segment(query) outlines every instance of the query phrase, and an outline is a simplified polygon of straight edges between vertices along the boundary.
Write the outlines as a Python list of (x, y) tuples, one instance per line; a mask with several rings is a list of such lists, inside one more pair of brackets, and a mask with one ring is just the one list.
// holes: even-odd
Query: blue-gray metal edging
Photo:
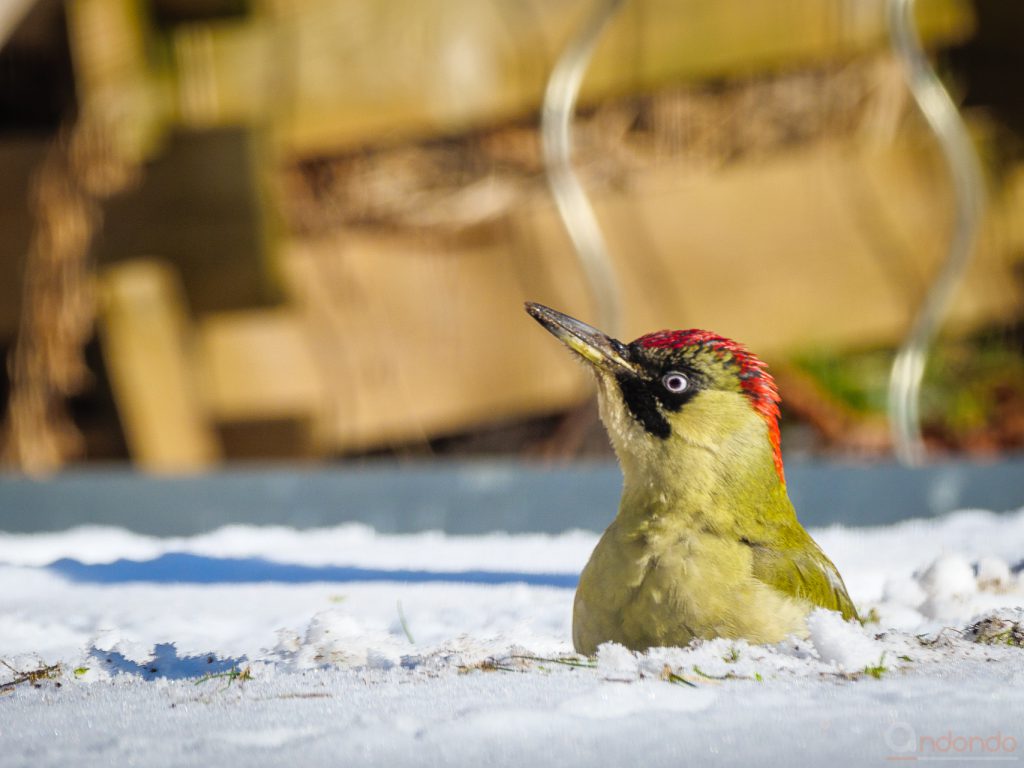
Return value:
[[(553, 468), (521, 462), (389, 463), (313, 468), (240, 467), (202, 475), (152, 477), (122, 469), (74, 470), (41, 481), (12, 475), (0, 475), (0, 531), (15, 532), (55, 531), (81, 525), (113, 525), (153, 536), (192, 535), (230, 524), (285, 525), (306, 529), (359, 521), (381, 532), (409, 532), (433, 529), (455, 534), (475, 534), (495, 531), (555, 533), (571, 529), (602, 530), (614, 515), (622, 482), (616, 465), (607, 463), (572, 464)], [(786, 465), (789, 490), (801, 520), (808, 526), (839, 524), (854, 526), (878, 525), (916, 517), (930, 517), (966, 507), (1002, 511), (1024, 508), (1024, 457), (1017, 456), (987, 463), (947, 462), (915, 470), (895, 465), (855, 465), (791, 461)]]

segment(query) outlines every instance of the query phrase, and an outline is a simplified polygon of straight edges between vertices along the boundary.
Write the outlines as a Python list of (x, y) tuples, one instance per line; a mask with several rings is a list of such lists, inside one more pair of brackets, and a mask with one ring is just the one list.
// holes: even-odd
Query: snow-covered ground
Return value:
[(156, 539), (117, 529), (81, 528), (53, 534), (0, 534), (0, 766), (294, 764), (606, 765), (767, 764), (880, 764), (898, 759), (1019, 760), (1024, 754), (1024, 610), (1024, 511), (1015, 513), (960, 512), (938, 520), (864, 529), (829, 528), (812, 532), (838, 566), (867, 624), (863, 627), (822, 611), (811, 616), (809, 638), (770, 647), (720, 640), (639, 654), (605, 645), (595, 661), (574, 657), (570, 641), (572, 584), (596, 541), (596, 534), (448, 536), (437, 533), (390, 536), (356, 525), (320, 530), (232, 527), (192, 538)]

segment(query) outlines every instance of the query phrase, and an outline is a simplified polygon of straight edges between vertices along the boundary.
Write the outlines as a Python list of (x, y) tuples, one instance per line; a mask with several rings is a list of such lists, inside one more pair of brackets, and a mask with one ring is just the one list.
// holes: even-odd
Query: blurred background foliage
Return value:
[[(996, 326), (991, 329), (957, 340), (941, 339), (933, 348), (922, 391), (922, 415), (926, 436), (934, 449), (983, 455), (1018, 449), (1024, 442), (1024, 358), (1019, 327)], [(893, 353), (888, 347), (859, 350), (847, 350), (840, 354), (826, 350), (806, 350), (795, 356), (796, 365), (814, 379), (835, 402), (835, 407), (851, 413), (851, 418), (864, 423), (881, 424), (885, 418), (889, 374)], [(845, 442), (836, 438), (836, 445), (843, 447)]]
[[(563, 458), (609, 455), (584, 374), (521, 313), (523, 299), (538, 300), (592, 321), (598, 311), (548, 193), (538, 130), (540, 102), (551, 67), (591, 7), (585, 0), (301, 0), (7, 0), (0, 13), (0, 347), (8, 363), (0, 384), (4, 463), (16, 469), (43, 473), (76, 462), (128, 460), (149, 470), (199, 470), (236, 460), (320, 460), (357, 457), (507, 454)], [(892, 450), (884, 411), (888, 366), (945, 254), (951, 228), (953, 191), (935, 142), (917, 113), (888, 44), (883, 1), (627, 0), (604, 35), (586, 75), (574, 130), (575, 162), (608, 241), (623, 301), (625, 337), (664, 327), (707, 327), (745, 342), (769, 361), (783, 389), (785, 449), (814, 455), (886, 457)], [(1024, 93), (1015, 85), (1023, 60), (1024, 9), (998, 0), (918, 0), (917, 26), (944, 80), (962, 109), (987, 175), (990, 203), (971, 265), (928, 364), (923, 401), (926, 440), (934, 453), (992, 454), (1024, 444), (1022, 261), (1024, 257)]]

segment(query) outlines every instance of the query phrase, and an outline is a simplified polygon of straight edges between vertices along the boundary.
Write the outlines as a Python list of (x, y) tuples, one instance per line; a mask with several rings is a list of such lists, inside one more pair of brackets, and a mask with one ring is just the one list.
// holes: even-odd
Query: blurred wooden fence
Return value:
[[(587, 396), (584, 376), (522, 313), (522, 300), (540, 300), (588, 319), (593, 311), (574, 254), (545, 192), (533, 125), (547, 73), (586, 5), (581, 0), (479, 3), (468, 0), (251, 2), (241, 16), (156, 23), (140, 0), (81, 0), (69, 6), (70, 31), (81, 103), (111, 115), (125, 153), (146, 160), (149, 174), (135, 197), (112, 202), (98, 255), (103, 266), (100, 322), (107, 366), (134, 459), (153, 469), (199, 468), (226, 456), (315, 456), (398, 445), (505, 419), (560, 410)], [(884, 3), (874, 0), (764, 2), (635, 0), (609, 30), (584, 84), (578, 162), (608, 239), (624, 295), (628, 336), (667, 326), (704, 326), (741, 339), (770, 358), (802, 345), (890, 342), (899, 337), (943, 254), (950, 228), (951, 192), (935, 147), (913, 114), (886, 46)], [(961, 330), (1011, 313), (1020, 300), (1009, 257), (1024, 237), (1006, 223), (1020, 217), (1020, 187), (1012, 173), (996, 194), (983, 244), (953, 314)], [(930, 45), (941, 48), (971, 34), (970, 5), (962, 0), (920, 0), (919, 24)], [(201, 152), (189, 154), (190, 136), (221, 137)]]

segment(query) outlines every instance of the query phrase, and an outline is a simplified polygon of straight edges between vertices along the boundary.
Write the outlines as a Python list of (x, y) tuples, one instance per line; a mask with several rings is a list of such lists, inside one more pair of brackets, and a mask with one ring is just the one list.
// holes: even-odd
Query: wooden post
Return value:
[(157, 260), (141, 259), (108, 267), (101, 276), (99, 325), (104, 356), (132, 459), (142, 469), (161, 472), (191, 471), (208, 468), (220, 459), (220, 449), (213, 429), (206, 415), (197, 387), (195, 357), (186, 304), (179, 278), (168, 265)]

